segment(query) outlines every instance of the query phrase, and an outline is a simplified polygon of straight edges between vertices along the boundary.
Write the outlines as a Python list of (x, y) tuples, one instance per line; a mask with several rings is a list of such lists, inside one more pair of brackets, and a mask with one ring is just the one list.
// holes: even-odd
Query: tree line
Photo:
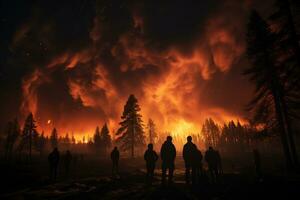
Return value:
[(73, 149), (81, 149), (82, 146), (87, 146), (90, 152), (97, 153), (107, 153), (108, 149), (111, 148), (112, 142), (110, 134), (106, 122), (100, 131), (98, 126), (96, 129), (93, 138), (91, 138), (86, 142), (85, 136), (83, 136), (82, 141), (77, 141), (72, 133), (71, 137), (67, 132), (64, 136), (60, 136), (56, 128), (54, 128), (49, 136), (45, 136), (44, 132), (39, 133), (37, 130), (37, 124), (31, 112), (25, 120), (23, 128), (21, 130), (18, 120), (16, 119), (7, 123), (3, 145), (4, 149), (4, 155), (5, 159), (10, 160), (14, 154), (26, 154), (30, 161), (32, 156), (33, 152), (43, 154), (47, 152), (56, 147), (59, 147), (66, 150)]

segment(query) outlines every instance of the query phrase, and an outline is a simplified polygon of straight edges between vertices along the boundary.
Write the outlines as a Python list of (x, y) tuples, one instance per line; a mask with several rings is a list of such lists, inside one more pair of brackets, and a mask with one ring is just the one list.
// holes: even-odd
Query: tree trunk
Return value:
[(282, 97), (282, 109), (284, 122), (286, 130), (290, 144), (291, 152), (293, 161), (296, 167), (297, 165), (298, 167), (298, 157), (294, 139), (291, 124), (289, 118), (287, 109), (286, 104), (286, 103)]
[(29, 137), (29, 159), (31, 162), (32, 148), (32, 130), (30, 130), (29, 134), (30, 132)]
[(275, 104), (276, 116), (278, 123), (281, 140), (282, 145), (284, 154), (285, 155), (286, 163), (288, 169), (291, 169), (292, 165), (292, 160), (288, 143), (287, 136), (285, 129), (283, 116), (281, 110), (282, 112), (282, 107), (280, 103), (280, 95), (279, 95), (277, 90), (275, 89), (273, 89), (273, 95)]
[(132, 139), (131, 150), (131, 155), (133, 159), (134, 157), (134, 145), (135, 137), (134, 139), (135, 135), (135, 128), (134, 124), (135, 126), (134, 121), (133, 119), (132, 135)]

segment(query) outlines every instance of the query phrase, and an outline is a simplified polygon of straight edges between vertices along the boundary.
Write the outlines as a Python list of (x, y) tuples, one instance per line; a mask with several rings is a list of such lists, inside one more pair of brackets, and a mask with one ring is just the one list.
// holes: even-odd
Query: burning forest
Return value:
[[(82, 192), (92, 199), (99, 197), (99, 191), (106, 187), (104, 199), (194, 199), (235, 199), (246, 198), (245, 193), (251, 190), (258, 192), (260, 186), (267, 188), (283, 188), (283, 179), (293, 186), (288, 177), (295, 177), (299, 184), (299, 121), (300, 86), (299, 3), (293, 1), (273, 0), (261, 1), (255, 0), (149, 1), (94, 0), (56, 1), (12, 1), (4, 0), (1, 4), (0, 63), (1, 107), (0, 124), (0, 160), (7, 184), (0, 193), (0, 197), (29, 199), (34, 198), (48, 199), (83, 198)], [(229, 186), (240, 191), (240, 195), (233, 193), (234, 189), (225, 190)], [(16, 179), (11, 178), (11, 174), (18, 174)], [(182, 182), (192, 189), (187, 191)], [(140, 181), (141, 176), (146, 176), (146, 180)], [(158, 190), (158, 181), (163, 185)], [(147, 188), (141, 188), (145, 181)]]

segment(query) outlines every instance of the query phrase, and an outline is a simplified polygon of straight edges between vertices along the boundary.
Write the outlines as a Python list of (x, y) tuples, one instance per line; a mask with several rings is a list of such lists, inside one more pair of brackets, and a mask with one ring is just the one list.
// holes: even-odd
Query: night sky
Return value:
[[(263, 14), (267, 14), (273, 5), (272, 1), (250, 0), (231, 0), (171, 1), (127, 1), (123, 0), (89, 1), (80, 0), (64, 1), (21, 1), (1, 0), (0, 58), (1, 112), (0, 126), (2, 131), (6, 122), (16, 117), (22, 122), (29, 112), (33, 113), (41, 130), (50, 131), (55, 125), (61, 133), (70, 132), (81, 134), (91, 133), (97, 125), (107, 122), (111, 130), (117, 129), (123, 107), (129, 95), (134, 94), (139, 101), (144, 121), (153, 118), (159, 128), (166, 131), (176, 131), (183, 127), (183, 131), (198, 131), (204, 119), (210, 116), (220, 124), (231, 119), (246, 122), (247, 116), (244, 107), (252, 95), (252, 86), (241, 73), (249, 65), (245, 53), (245, 34), (249, 11), (254, 8)], [(51, 119), (51, 124), (46, 123)]]

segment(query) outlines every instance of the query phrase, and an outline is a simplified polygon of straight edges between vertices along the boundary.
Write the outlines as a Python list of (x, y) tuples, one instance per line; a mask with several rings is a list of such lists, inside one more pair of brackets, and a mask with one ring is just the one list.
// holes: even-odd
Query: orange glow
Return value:
[[(73, 52), (69, 50), (55, 56), (46, 66), (44, 70), (36, 70), (22, 81), (23, 99), (21, 110), (23, 114), (32, 112), (39, 122), (38, 112), (44, 109), (39, 107), (38, 88), (41, 84), (47, 84), (47, 80), (56, 69), (61, 68), (66, 78), (66, 90), (70, 99), (76, 101), (78, 105), (67, 118), (63, 118), (59, 115), (65, 112), (66, 103), (60, 102), (56, 106), (58, 114), (53, 117), (48, 113), (43, 113), (48, 119), (42, 119), (46, 124), (39, 123), (39, 130), (45, 130), (48, 135), (53, 128), (57, 128), (59, 134), (73, 133), (76, 141), (82, 141), (84, 135), (86, 143), (94, 133), (96, 126), (101, 126), (106, 122), (112, 134), (118, 129), (121, 115), (128, 96), (132, 93), (136, 95), (140, 105), (144, 123), (151, 117), (156, 124), (159, 132), (170, 132), (173, 136), (177, 137), (200, 133), (202, 124), (206, 118), (213, 118), (217, 123), (222, 124), (231, 120), (239, 120), (242, 124), (248, 122), (242, 117), (219, 105), (211, 105), (203, 100), (208, 94), (205, 89), (210, 81), (219, 81), (213, 79), (215, 74), (226, 74), (240, 57), (244, 50), (244, 44), (239, 42), (234, 33), (235, 27), (224, 27), (224, 19), (217, 16), (213, 19), (208, 20), (202, 38), (196, 39), (195, 44), (189, 53), (183, 53), (179, 47), (172, 47), (158, 52), (150, 48), (143, 34), (144, 19), (138, 13), (134, 13), (133, 20), (133, 31), (129, 31), (120, 35), (115, 44), (109, 49), (112, 59), (115, 61), (112, 66), (107, 66), (101, 59), (99, 47), (101, 42), (101, 21), (96, 17), (89, 36), (92, 44), (82, 49)], [(90, 70), (89, 78), (92, 78), (87, 82), (80, 76), (82, 71), (77, 72), (75, 77), (67, 74), (81, 69), (82, 66), (84, 72)], [(139, 76), (143, 76), (133, 84), (129, 84), (129, 79), (121, 79), (129, 74), (132, 79)], [(84, 109), (94, 112), (92, 116), (79, 113)], [(25, 26), (23, 31), (16, 35), (16, 40), (28, 31)], [(112, 72), (111, 67), (117, 71), (117, 81)], [(156, 72), (150, 75), (146, 74), (148, 69)], [(96, 118), (96, 111), (102, 118)]]

